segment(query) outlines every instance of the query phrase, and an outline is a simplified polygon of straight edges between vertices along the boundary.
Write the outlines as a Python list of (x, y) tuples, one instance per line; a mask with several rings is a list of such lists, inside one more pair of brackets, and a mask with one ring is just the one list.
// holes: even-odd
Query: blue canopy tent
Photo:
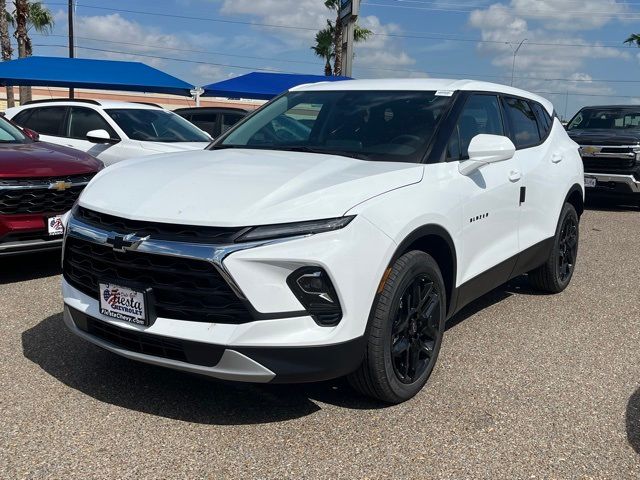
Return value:
[(302, 84), (332, 81), (349, 80), (349, 77), (291, 74), (254, 72), (245, 75), (204, 86), (204, 91), (203, 96), (268, 100), (289, 89)]
[(161, 93), (185, 96), (190, 96), (191, 85), (179, 79), (140, 62), (133, 62), (54, 57), (40, 57), (36, 56), (8, 61), (0, 62), (0, 85), (27, 86), (46, 86), (95, 89)]

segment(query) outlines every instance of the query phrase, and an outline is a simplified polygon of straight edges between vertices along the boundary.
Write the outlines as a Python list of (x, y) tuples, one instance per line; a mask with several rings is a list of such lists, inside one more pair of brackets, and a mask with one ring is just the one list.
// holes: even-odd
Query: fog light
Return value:
[(321, 267), (303, 267), (293, 272), (287, 279), (287, 283), (296, 297), (319, 325), (326, 326), (334, 326), (338, 324), (342, 317), (342, 313), (338, 298), (332, 283), (326, 272)]

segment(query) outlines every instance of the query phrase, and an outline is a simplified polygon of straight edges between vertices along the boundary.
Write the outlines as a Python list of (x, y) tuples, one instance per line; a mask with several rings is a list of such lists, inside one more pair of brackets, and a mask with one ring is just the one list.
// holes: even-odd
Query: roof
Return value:
[(189, 96), (192, 85), (161, 71), (139, 62), (132, 62), (54, 57), (31, 57), (0, 62), (0, 85), (16, 85), (67, 87), (97, 89), (162, 93)]
[(204, 96), (212, 97), (243, 98), (264, 100), (268, 100), (298, 85), (321, 82), (333, 82), (346, 80), (350, 77), (341, 77), (329, 76), (255, 72), (204, 86)]
[(378, 90), (419, 91), (470, 91), (495, 92), (528, 98), (536, 101), (543, 105), (551, 115), (554, 110), (553, 104), (548, 100), (538, 95), (516, 88), (493, 83), (470, 80), (436, 79), (380, 79), (339, 81), (332, 83), (319, 83), (311, 85), (303, 85), (291, 88), (290, 91), (327, 91), (350, 90)]

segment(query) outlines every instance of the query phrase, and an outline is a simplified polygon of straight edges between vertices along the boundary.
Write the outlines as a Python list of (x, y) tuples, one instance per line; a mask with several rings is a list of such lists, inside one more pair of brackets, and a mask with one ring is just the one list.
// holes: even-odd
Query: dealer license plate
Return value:
[(147, 325), (147, 315), (146, 300), (144, 292), (137, 291), (130, 288), (116, 285), (109, 283), (100, 283), (100, 312), (107, 316), (139, 325)]
[(596, 187), (597, 183), (597, 182), (596, 178), (592, 177), (585, 177), (584, 181), (585, 187)]
[(58, 236), (64, 234), (64, 228), (62, 220), (62, 214), (57, 216), (51, 217), (47, 219), (47, 223), (48, 231), (49, 236)]

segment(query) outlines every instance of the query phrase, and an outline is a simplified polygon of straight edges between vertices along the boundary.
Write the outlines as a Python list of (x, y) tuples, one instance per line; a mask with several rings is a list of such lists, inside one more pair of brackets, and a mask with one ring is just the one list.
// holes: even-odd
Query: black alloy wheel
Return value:
[(440, 297), (433, 280), (428, 275), (422, 274), (415, 278), (405, 289), (400, 299), (396, 316), (392, 326), (391, 347), (393, 368), (398, 378), (402, 383), (409, 384), (413, 383), (423, 375), (425, 371), (433, 367), (436, 359), (434, 353), (436, 344), (441, 336), (439, 329), (440, 307)]
[(560, 293), (568, 286), (573, 276), (578, 256), (579, 236), (579, 217), (573, 205), (566, 203), (563, 207), (557, 226), (556, 233), (553, 240), (553, 245), (544, 264), (528, 273), (529, 280), (533, 287), (541, 291), (552, 293)]
[(558, 251), (558, 277), (561, 283), (565, 283), (572, 275), (574, 270), (577, 257), (578, 245), (578, 223), (574, 216), (569, 215), (565, 217), (561, 230)]
[(367, 340), (363, 361), (358, 370), (349, 375), (348, 380), (354, 388), (364, 394), (391, 404), (401, 403), (413, 397), (423, 388), (430, 376), (436, 363), (444, 333), (446, 316), (446, 292), (442, 274), (436, 261), (426, 252), (414, 250), (406, 253), (396, 260), (385, 274), (372, 308), (368, 329)]

